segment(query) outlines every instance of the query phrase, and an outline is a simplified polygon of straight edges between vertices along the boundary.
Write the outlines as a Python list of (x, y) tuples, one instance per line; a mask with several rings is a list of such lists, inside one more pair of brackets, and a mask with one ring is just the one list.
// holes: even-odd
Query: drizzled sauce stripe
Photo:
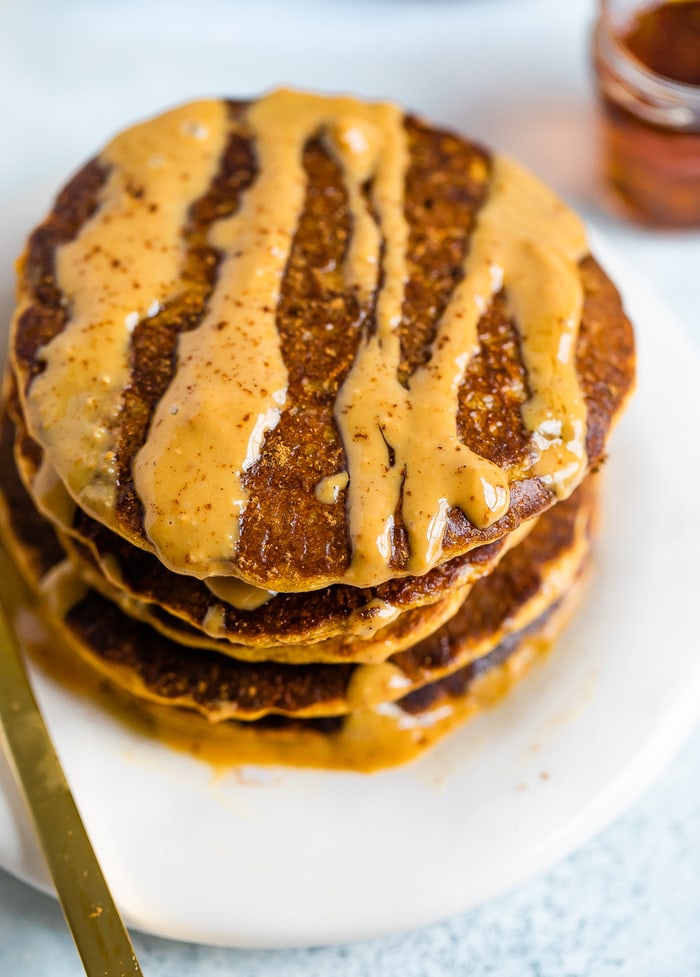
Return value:
[[(238, 208), (242, 194), (255, 177), (255, 163), (249, 140), (235, 129), (230, 135), (218, 172), (206, 193), (190, 207), (183, 236), (186, 248), (183, 267), (181, 294), (170, 301), (154, 315), (141, 320), (133, 332), (129, 354), (131, 380), (124, 393), (116, 455), (118, 494), (116, 504), (117, 517), (137, 536), (142, 532), (143, 509), (133, 485), (132, 464), (134, 456), (144, 443), (156, 406), (164, 394), (176, 371), (179, 334), (199, 327), (218, 274), (219, 253), (207, 244), (207, 233), (213, 222), (231, 214)], [(238, 106), (231, 106), (229, 110), (234, 122), (239, 111)]]
[(159, 310), (179, 289), (184, 260), (182, 231), (190, 205), (207, 191), (226, 142), (226, 108), (224, 103), (212, 101), (185, 106), (120, 134), (99, 157), (109, 174), (101, 193), (99, 207), (72, 242), (59, 247), (55, 256), (57, 280), (70, 312), (70, 323), (42, 349), (46, 370), (34, 379), (24, 410), (30, 432), (45, 446), (58, 471), (77, 501), (95, 516), (111, 519), (115, 502), (117, 425), (124, 390), (128, 383), (131, 332), (138, 322)]

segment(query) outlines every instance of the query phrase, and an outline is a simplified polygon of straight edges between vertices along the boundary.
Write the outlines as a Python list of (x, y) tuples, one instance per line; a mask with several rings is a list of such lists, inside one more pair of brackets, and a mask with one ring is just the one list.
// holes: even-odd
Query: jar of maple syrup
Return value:
[(626, 213), (642, 222), (660, 227), (700, 227), (700, 0), (601, 0), (599, 17), (594, 36), (594, 60), (600, 105), (604, 181)]

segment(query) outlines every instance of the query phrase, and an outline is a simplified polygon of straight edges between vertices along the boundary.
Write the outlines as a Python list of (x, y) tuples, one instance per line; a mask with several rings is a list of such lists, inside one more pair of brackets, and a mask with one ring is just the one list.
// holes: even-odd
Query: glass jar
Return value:
[(626, 215), (657, 227), (700, 227), (700, 0), (669, 0), (653, 3), (628, 0), (601, 0), (600, 13), (594, 36), (594, 62), (600, 107), (603, 180)]

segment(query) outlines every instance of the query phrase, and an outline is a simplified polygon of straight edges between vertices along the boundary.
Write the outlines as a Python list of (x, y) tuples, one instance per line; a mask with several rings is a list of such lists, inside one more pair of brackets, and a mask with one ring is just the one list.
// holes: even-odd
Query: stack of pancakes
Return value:
[(153, 716), (217, 727), (232, 742), (232, 757), (371, 768), (403, 761), (510, 686), (562, 627), (587, 571), (596, 492), (591, 474), (604, 458), (606, 438), (634, 383), (634, 341), (615, 289), (589, 253), (580, 221), (548, 190), (514, 163), (386, 104), (277, 91), (254, 102), (203, 101), (183, 106), (121, 133), (67, 184), (22, 256), (1, 442), (4, 535), (46, 614), (74, 651)]

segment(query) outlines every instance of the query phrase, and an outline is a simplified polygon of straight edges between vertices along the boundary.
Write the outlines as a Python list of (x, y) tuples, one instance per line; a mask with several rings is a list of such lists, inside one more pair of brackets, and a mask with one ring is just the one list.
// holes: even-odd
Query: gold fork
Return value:
[[(28, 806), (65, 916), (88, 977), (141, 977), (142, 973), (128, 934), (110, 893), (66, 780), (32, 691), (15, 635), (9, 623), (10, 607), (4, 606), (7, 596), (3, 591), (0, 595), (0, 724), (8, 757)], [(6, 582), (10, 560), (2, 552), (3, 576)]]

